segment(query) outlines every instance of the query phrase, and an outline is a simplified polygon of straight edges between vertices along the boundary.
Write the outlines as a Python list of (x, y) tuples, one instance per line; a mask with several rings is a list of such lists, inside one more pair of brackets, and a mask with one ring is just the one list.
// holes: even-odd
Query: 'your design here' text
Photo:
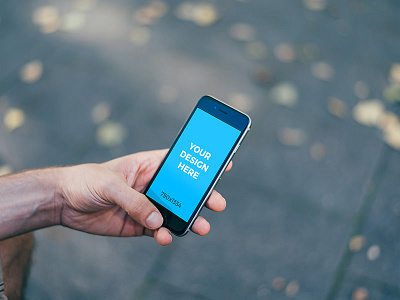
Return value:
[(198, 179), (199, 171), (207, 172), (209, 165), (204, 162), (196, 157), (195, 154), (199, 155), (201, 157), (205, 160), (209, 161), (211, 154), (197, 145), (191, 142), (189, 151), (181, 150), (180, 157), (197, 168), (198, 169), (194, 169), (185, 162), (179, 162), (178, 169), (179, 169), (193, 178)]

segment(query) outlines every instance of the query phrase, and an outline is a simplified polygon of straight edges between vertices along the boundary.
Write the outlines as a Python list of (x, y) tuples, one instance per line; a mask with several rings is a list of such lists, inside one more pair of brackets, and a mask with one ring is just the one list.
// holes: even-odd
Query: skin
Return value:
[[(65, 167), (31, 170), (0, 177), (0, 246), (6, 295), (13, 299), (20, 299), (24, 280), (28, 266), (33, 245), (32, 231), (49, 226), (60, 225), (84, 232), (101, 235), (126, 237), (141, 236), (147, 236), (154, 237), (159, 244), (165, 246), (172, 242), (172, 235), (168, 229), (161, 227), (162, 217), (158, 210), (142, 193), (154, 174), (169, 149), (136, 153), (100, 164), (87, 164)], [(226, 201), (217, 191), (213, 191), (205, 206), (212, 211), (220, 212), (226, 208)], [(199, 215), (190, 230), (202, 237), (210, 231), (210, 223)], [(232, 163), (227, 166), (227, 171), (231, 169)]]
[[(167, 150), (143, 152), (120, 158), (99, 165), (93, 164), (81, 165), (65, 169), (64, 180), (70, 182), (63, 190), (65, 201), (61, 214), (61, 225), (96, 234), (118, 236), (138, 236), (145, 235), (154, 237), (160, 245), (168, 245), (172, 240), (171, 234), (167, 228), (160, 228), (162, 221), (160, 214), (160, 221), (151, 227), (146, 222), (146, 218), (153, 212), (159, 213), (156, 208), (142, 193), (166, 154)], [(218, 192), (214, 191), (205, 206), (210, 209), (218, 212), (224, 210), (226, 206), (225, 200)], [(203, 236), (210, 232), (210, 224), (200, 215), (192, 226), (192, 231), (197, 234)], [(85, 178), (82, 182), (80, 174), (84, 174)], [(226, 170), (231, 168), (231, 163)]]
[[(94, 234), (114, 236), (153, 236), (160, 245), (168, 245), (172, 240), (171, 233), (165, 228), (160, 228), (162, 221), (161, 215), (157, 209), (142, 193), (166, 154), (168, 150), (158, 150), (138, 153), (116, 159), (100, 164), (86, 164), (74, 166), (27, 171), (2, 177), (0, 179), (0, 241), (5, 239), (48, 226), (60, 225)], [(225, 199), (214, 190), (205, 206), (210, 209), (218, 212), (224, 210), (226, 205)], [(202, 236), (206, 235), (210, 229), (209, 223), (202, 217), (198, 217), (192, 227), (193, 232)], [(227, 171), (231, 168), (232, 164), (228, 165)]]

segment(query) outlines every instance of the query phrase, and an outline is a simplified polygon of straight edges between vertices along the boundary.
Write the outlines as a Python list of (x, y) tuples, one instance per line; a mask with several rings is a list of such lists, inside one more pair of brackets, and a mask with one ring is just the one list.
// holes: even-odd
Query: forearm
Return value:
[(58, 183), (58, 168), (47, 168), (49, 169), (32, 170), (1, 177), (0, 178), (0, 240), (4, 239), (37, 229), (49, 226), (60, 224), (61, 198)]

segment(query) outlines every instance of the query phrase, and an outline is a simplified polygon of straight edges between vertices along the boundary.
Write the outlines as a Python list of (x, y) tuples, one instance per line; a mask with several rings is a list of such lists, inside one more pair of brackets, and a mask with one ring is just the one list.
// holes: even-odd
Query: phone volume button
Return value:
[(240, 146), (240, 144), (238, 144), (235, 148), (233, 152), (235, 154)]

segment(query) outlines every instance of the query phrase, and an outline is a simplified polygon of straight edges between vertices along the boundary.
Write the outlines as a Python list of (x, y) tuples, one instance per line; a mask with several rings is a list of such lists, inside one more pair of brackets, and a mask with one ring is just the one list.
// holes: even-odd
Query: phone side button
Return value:
[(233, 152), (233, 155), (236, 154), (237, 151), (240, 146), (240, 144), (238, 144), (235, 148)]

